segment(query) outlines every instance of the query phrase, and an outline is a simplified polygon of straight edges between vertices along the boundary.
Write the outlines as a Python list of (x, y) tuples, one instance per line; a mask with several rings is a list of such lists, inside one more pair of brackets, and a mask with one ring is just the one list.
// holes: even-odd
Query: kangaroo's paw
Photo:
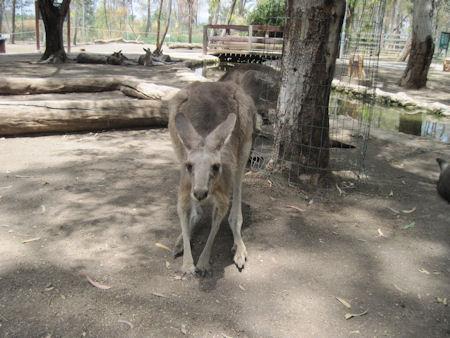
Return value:
[(245, 246), (237, 246), (235, 255), (234, 256), (234, 262), (236, 266), (240, 272), (244, 269), (245, 263), (247, 260), (247, 252)]

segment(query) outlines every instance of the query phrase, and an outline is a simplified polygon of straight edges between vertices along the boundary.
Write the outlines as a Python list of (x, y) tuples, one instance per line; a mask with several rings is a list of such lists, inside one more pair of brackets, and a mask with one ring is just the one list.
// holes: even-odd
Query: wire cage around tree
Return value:
[[(278, 156), (291, 184), (297, 182), (309, 174), (326, 171), (345, 176), (349, 174), (353, 177), (360, 178), (365, 176), (365, 161), (374, 107), (374, 98), (375, 94), (385, 6), (385, 1), (360, 1), (354, 9), (351, 25), (345, 26), (348, 20), (344, 19), (344, 25), (342, 29), (339, 56), (336, 62), (336, 66), (328, 108), (328, 121), (320, 121), (314, 125), (299, 121), (299, 127), (300, 139), (295, 156), (287, 153)], [(270, 118), (259, 126), (254, 142), (251, 158), (251, 169), (259, 171), (265, 171), (274, 149), (273, 122)], [(310, 144), (302, 138), (301, 134), (307, 134), (312, 127), (322, 134), (329, 133), (329, 142), (322, 141), (318, 144)], [(269, 118), (273, 113), (273, 102), (271, 102), (271, 87), (260, 91), (259, 102), (266, 102), (269, 110)], [(326, 169), (318, 165), (311, 155), (318, 152), (329, 152), (329, 161)], [(280, 71), (281, 61), (268, 58), (263, 62)], [(274, 47), (267, 44), (267, 50), (271, 51)]]

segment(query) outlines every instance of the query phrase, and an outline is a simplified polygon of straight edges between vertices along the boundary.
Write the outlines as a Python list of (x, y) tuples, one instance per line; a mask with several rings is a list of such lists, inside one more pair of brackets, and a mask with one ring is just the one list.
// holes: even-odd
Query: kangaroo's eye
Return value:
[(190, 173), (192, 172), (193, 165), (190, 163), (186, 163), (185, 166), (186, 166), (186, 170)]
[(220, 164), (214, 164), (211, 166), (211, 170), (215, 173), (218, 173), (220, 169)]

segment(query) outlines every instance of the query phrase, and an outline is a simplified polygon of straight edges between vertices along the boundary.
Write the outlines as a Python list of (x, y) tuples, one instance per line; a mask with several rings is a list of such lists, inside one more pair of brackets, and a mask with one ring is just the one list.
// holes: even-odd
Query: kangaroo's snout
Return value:
[(207, 198), (208, 194), (208, 190), (204, 189), (195, 189), (193, 193), (194, 197), (199, 201), (201, 201)]

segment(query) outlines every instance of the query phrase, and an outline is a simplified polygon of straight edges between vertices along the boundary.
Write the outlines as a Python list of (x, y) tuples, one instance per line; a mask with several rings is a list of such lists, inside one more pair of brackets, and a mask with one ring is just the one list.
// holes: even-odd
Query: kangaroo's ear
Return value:
[(146, 48), (143, 48), (144, 51), (147, 52)]
[(225, 121), (218, 125), (206, 138), (206, 143), (207, 147), (213, 150), (219, 150), (225, 144), (229, 141), (235, 126), (237, 118), (236, 114), (230, 113)]
[(179, 137), (185, 147), (190, 150), (200, 145), (202, 141), (202, 138), (197, 132), (189, 120), (185, 115), (181, 113), (177, 113), (175, 117), (175, 126)]

